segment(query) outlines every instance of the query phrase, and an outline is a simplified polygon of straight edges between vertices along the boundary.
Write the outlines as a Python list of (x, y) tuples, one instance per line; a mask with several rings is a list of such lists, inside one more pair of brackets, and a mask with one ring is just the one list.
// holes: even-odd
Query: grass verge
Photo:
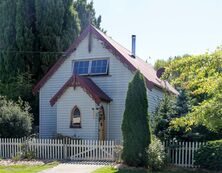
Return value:
[(43, 165), (37, 165), (33, 166), (27, 165), (21, 165), (5, 166), (0, 166), (0, 173), (38, 173), (40, 171), (51, 168), (59, 164), (57, 163), (59, 162), (50, 162), (52, 163), (48, 163)]
[(92, 173), (200, 173), (203, 171), (196, 171), (180, 170), (167, 170), (154, 172), (145, 170), (137, 169), (139, 170), (131, 169), (133, 170), (129, 169), (122, 169), (118, 170), (112, 167), (105, 167), (98, 169)]

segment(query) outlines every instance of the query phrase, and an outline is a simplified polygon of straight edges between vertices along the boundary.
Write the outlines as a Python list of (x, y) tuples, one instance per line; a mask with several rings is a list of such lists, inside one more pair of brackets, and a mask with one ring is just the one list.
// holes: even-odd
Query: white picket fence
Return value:
[(22, 152), (22, 149), (25, 147), (30, 151), (34, 152), (36, 158), (41, 159), (56, 159), (61, 160), (65, 159), (78, 160), (103, 161), (114, 161), (114, 155), (115, 145), (114, 141), (109, 141), (87, 140), (76, 140), (66, 139), (62, 140), (58, 139), (39, 139), (33, 138), (28, 140), (24, 138), (20, 139), (0, 138), (0, 157), (5, 158), (11, 158), (20, 152)]
[[(11, 158), (22, 151), (26, 146), (26, 149), (35, 153), (35, 157), (39, 159), (49, 159), (64, 160), (64, 159), (88, 161), (115, 161), (115, 147), (118, 142), (110, 141), (87, 140), (57, 139), (41, 139), (33, 138), (29, 139), (21, 138), (0, 138), (0, 157), (5, 158)], [(184, 142), (168, 141), (163, 142), (163, 143), (169, 158), (169, 162), (173, 165), (181, 167), (194, 167), (194, 154), (201, 146), (205, 144), (204, 142)]]
[(170, 141), (166, 141), (162, 143), (165, 147), (165, 149), (166, 149), (170, 164), (180, 167), (195, 167), (194, 162), (194, 157), (195, 153), (201, 146), (206, 144), (206, 142), (186, 142)]

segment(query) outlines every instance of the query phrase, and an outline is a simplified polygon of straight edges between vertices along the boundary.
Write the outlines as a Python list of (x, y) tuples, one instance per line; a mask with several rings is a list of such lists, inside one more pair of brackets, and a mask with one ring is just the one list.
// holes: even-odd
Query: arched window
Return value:
[(71, 115), (71, 119), (70, 128), (80, 128), (81, 126), (81, 114), (79, 109), (76, 105), (72, 110)]

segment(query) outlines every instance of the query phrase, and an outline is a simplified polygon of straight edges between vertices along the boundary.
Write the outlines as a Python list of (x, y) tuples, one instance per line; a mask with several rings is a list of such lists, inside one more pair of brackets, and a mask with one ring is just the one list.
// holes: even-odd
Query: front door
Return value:
[(99, 110), (99, 140), (105, 140), (105, 114), (103, 106), (101, 106)]

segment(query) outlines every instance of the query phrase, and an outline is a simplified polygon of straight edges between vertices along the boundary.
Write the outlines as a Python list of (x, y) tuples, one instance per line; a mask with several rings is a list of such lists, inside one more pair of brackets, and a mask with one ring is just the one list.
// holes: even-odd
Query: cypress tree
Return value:
[(92, 1), (88, 3), (87, 4), (87, 0), (78, 0), (74, 2), (74, 8), (77, 10), (80, 21), (81, 30), (84, 30), (88, 25), (90, 23), (94, 24), (97, 28), (103, 30), (100, 26), (101, 22), (101, 17), (100, 15), (97, 19), (96, 16), (95, 10), (94, 8), (93, 1)]
[(4, 83), (8, 82), (12, 76), (16, 75), (18, 71), (17, 66), (17, 64), (15, 58), (16, 42), (15, 26), (16, 10), (16, 3), (13, 1), (9, 0), (5, 0), (0, 2), (0, 46), (1, 50), (0, 59), (0, 81)]
[[(35, 17), (34, 10), (34, 0), (17, 0), (16, 17), (16, 41), (17, 51), (19, 51), (20, 52), (16, 54), (17, 68), (19, 69), (20, 73), (28, 72), (32, 74), (36, 72), (33, 68), (36, 68), (37, 63), (32, 52), (34, 49), (34, 43), (35, 39), (34, 30), (34, 26), (35, 22), (34, 17)], [(23, 52), (25, 51), (29, 51), (31, 53)]]
[(80, 22), (77, 11), (74, 8), (73, 4), (73, 0), (63, 0), (65, 13), (64, 14), (63, 31), (62, 38), (63, 50), (67, 49), (70, 44), (76, 39), (80, 32)]
[(45, 53), (40, 53), (40, 59), (42, 63), (41, 66), (43, 73), (47, 72), (50, 67), (54, 64), (57, 59), (62, 53), (56, 53), (58, 52), (62, 52), (62, 30), (64, 15), (64, 9), (63, 2), (60, 0), (36, 0), (36, 25), (38, 41), (38, 50), (41, 52), (47, 52)]
[(123, 149), (122, 158), (125, 163), (131, 166), (147, 166), (147, 159), (148, 157), (146, 152), (151, 141), (151, 137), (149, 123), (148, 107), (148, 103), (145, 83), (142, 75), (138, 70), (133, 79), (129, 84), (127, 94), (125, 105), (125, 109), (123, 117), (122, 127), (123, 141)]

